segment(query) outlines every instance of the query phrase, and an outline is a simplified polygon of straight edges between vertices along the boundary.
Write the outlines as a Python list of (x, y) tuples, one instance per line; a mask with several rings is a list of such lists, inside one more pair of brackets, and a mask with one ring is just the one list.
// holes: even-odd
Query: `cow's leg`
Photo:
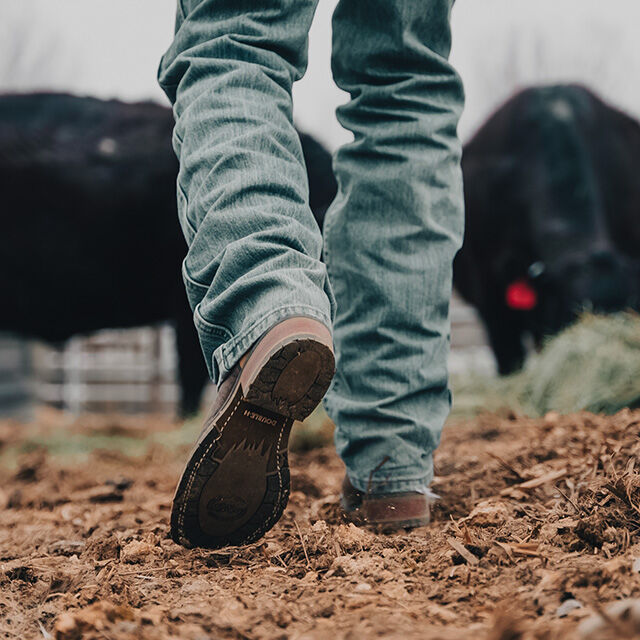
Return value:
[(186, 301), (184, 307), (184, 312), (177, 317), (175, 325), (178, 362), (178, 377), (181, 391), (180, 410), (180, 417), (187, 418), (197, 414), (201, 404), (202, 392), (209, 379), (208, 373), (197, 333)]
[(332, 156), (322, 145), (309, 135), (301, 134), (302, 149), (308, 174), (310, 206), (319, 228), (323, 228), (326, 210), (334, 199), (337, 191), (337, 185), (332, 166)]
[(495, 303), (485, 305), (479, 310), (486, 329), (489, 342), (497, 362), (498, 371), (500, 375), (506, 375), (517, 371), (523, 366), (526, 354), (523, 344), (523, 333), (522, 324), (516, 313), (506, 308), (501, 302), (495, 301)]

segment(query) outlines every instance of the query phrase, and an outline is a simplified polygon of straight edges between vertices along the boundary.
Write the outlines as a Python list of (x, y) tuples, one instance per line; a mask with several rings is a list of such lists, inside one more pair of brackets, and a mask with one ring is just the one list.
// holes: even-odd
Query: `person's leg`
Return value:
[(325, 266), (320, 261), (322, 238), (309, 206), (308, 183), (300, 141), (292, 123), (291, 84), (305, 69), (308, 32), (317, 0), (180, 0), (176, 38), (161, 62), (160, 82), (174, 104), (175, 121), (174, 144), (180, 163), (177, 191), (180, 220), (189, 246), (183, 273), (203, 352), (212, 378), (221, 384), (197, 442), (186, 463), (174, 497), (171, 516), (172, 539), (186, 546), (216, 547), (253, 541), (277, 522), (286, 505), (290, 488), (286, 445), (293, 419), (302, 420), (315, 408), (328, 388), (334, 369), (331, 327), (332, 297)]
[(173, 104), (176, 121), (173, 144), (179, 159), (178, 202), (180, 220), (189, 248), (183, 267), (184, 279), (210, 376), (219, 383), (260, 335), (284, 318), (296, 315), (309, 316), (330, 327), (332, 298), (325, 267), (320, 260), (322, 237), (308, 205), (308, 184), (300, 142), (292, 121), (291, 85), (306, 69), (308, 31), (318, 0), (179, 0), (175, 40), (161, 61), (158, 80)]
[(337, 111), (340, 122), (354, 133), (354, 141), (340, 149), (333, 160), (340, 189), (336, 200), (326, 215), (324, 253), (337, 303), (334, 337), (336, 342), (337, 374), (324, 402), (337, 427), (336, 444), (354, 488), (374, 495), (426, 491), (433, 475), (432, 452), (437, 446), (450, 403), (447, 375), (449, 332), (448, 308), (451, 294), (453, 257), (461, 244), (463, 227), (463, 199), (460, 164), (461, 146), (455, 133), (464, 98), (460, 79), (449, 64), (451, 0), (340, 0), (333, 19), (333, 72), (336, 83), (351, 94), (351, 100)]

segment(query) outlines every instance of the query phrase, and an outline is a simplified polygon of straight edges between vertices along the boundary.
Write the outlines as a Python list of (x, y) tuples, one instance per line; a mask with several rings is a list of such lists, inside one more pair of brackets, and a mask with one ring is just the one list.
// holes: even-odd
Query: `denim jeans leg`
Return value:
[(180, 221), (189, 247), (183, 266), (184, 280), (210, 374), (216, 382), (222, 379), (259, 336), (280, 320), (293, 315), (307, 315), (331, 326), (333, 300), (324, 263), (320, 261), (322, 237), (309, 207), (308, 182), (300, 143), (292, 121), (291, 85), (306, 69), (308, 32), (318, 0), (179, 0), (175, 39), (160, 63), (159, 81), (175, 108), (174, 147), (180, 161), (177, 192)]
[(364, 492), (425, 491), (433, 475), (432, 452), (437, 446), (450, 405), (447, 372), (449, 333), (448, 309), (452, 285), (452, 260), (461, 243), (463, 228), (463, 197), (460, 165), (461, 149), (456, 130), (463, 102), (461, 81), (449, 63), (451, 0), (340, 0), (334, 15), (332, 68), (336, 83), (350, 94), (351, 100), (337, 111), (340, 122), (354, 134), (354, 141), (340, 149), (333, 160), (340, 191), (327, 216), (325, 226), (325, 257), (338, 306), (334, 330), (337, 353), (337, 374), (324, 403), (337, 426), (335, 441), (353, 485)]

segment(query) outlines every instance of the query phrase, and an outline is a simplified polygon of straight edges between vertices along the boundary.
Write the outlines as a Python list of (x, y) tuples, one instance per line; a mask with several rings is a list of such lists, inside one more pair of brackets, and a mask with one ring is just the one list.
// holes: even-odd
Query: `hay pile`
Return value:
[(488, 379), (477, 376), (453, 380), (455, 414), (461, 415), (505, 408), (534, 417), (554, 411), (564, 414), (585, 410), (597, 413), (612, 414), (625, 407), (640, 407), (640, 315), (632, 311), (608, 316), (586, 314), (574, 325), (548, 341), (541, 352), (531, 357), (523, 371), (504, 379)]

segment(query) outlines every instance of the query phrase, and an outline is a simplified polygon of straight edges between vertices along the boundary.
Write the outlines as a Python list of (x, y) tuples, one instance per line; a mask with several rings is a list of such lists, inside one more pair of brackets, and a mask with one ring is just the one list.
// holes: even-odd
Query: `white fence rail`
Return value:
[[(78, 414), (86, 412), (160, 413), (176, 414), (181, 392), (176, 379), (177, 359), (173, 329), (169, 325), (126, 330), (105, 330), (88, 337), (74, 337), (60, 349), (38, 343), (30, 346), (23, 341), (0, 337), (0, 415), (25, 415), (34, 401)], [(451, 308), (452, 329), (451, 372), (458, 374), (473, 369), (488, 373), (494, 370), (493, 359), (487, 346), (485, 336), (474, 311), (455, 296)]]
[(39, 344), (35, 350), (36, 397), (39, 402), (65, 409), (76, 414), (86, 412), (175, 413), (180, 394), (176, 379), (176, 363), (174, 331), (168, 326), (125, 330), (105, 330), (88, 337), (78, 337), (71, 339), (61, 350)]
[(0, 334), (0, 416), (22, 419), (29, 419), (33, 408), (33, 393), (31, 359), (31, 349), (28, 343), (7, 334)]

